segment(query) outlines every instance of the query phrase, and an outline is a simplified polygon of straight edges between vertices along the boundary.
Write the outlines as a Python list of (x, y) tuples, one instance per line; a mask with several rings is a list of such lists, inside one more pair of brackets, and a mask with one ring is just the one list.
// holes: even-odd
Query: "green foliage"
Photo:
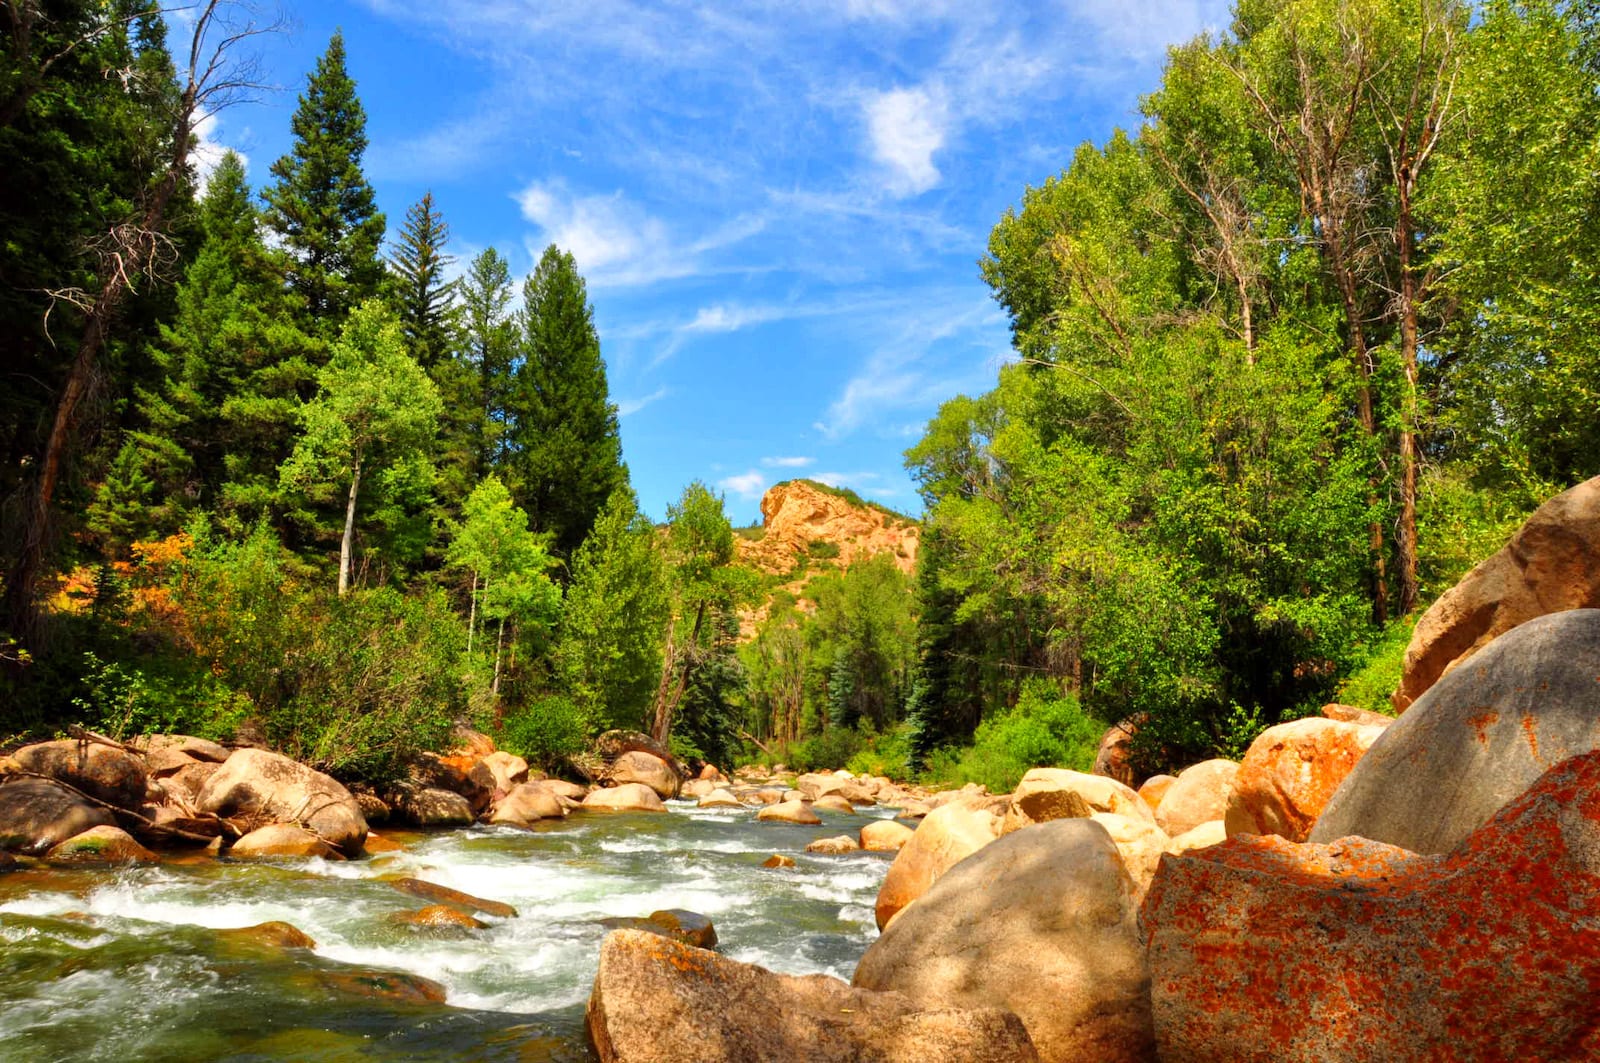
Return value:
[(555, 693), (537, 699), (507, 717), (498, 736), (499, 747), (525, 758), (529, 763), (547, 771), (557, 769), (567, 757), (579, 753), (585, 748), (590, 728), (585, 713), (571, 698)]
[(1091, 770), (1104, 726), (1084, 713), (1076, 698), (1062, 695), (1047, 683), (1029, 683), (1015, 709), (985, 721), (977, 728), (971, 748), (938, 750), (930, 759), (924, 778), (942, 786), (957, 787), (973, 782), (981, 783), (995, 793), (1011, 792), (1026, 772), (1035, 767), (1062, 767), (1085, 772)]
[(827, 540), (809, 540), (806, 547), (806, 553), (808, 557), (818, 560), (831, 560), (836, 559), (840, 556), (841, 550), (838, 544)]
[(432, 370), (448, 357), (454, 345), (457, 311), (455, 305), (456, 281), (446, 281), (445, 276), (455, 259), (444, 251), (450, 239), (449, 228), (435, 207), (431, 192), (426, 192), (421, 200), (408, 209), (397, 247), (388, 262), (392, 281), (392, 299), (412, 358), (425, 369)]
[(527, 516), (514, 502), (502, 481), (491, 475), (476, 487), (465, 503), (463, 524), (451, 524), (451, 541), (446, 553), (447, 563), (471, 571), (475, 576), (477, 611), (489, 619), (514, 619), (520, 624), (549, 629), (560, 613), (561, 593), (545, 573), (553, 564), (540, 539), (527, 528)]
[(232, 739), (235, 728), (248, 716), (250, 703), (211, 673), (189, 669), (142, 668), (104, 661), (92, 651), (82, 653), (82, 692), (71, 700), (78, 717), (91, 729), (120, 740), (143, 734), (180, 733), (218, 740)]
[(1387, 715), (1394, 713), (1390, 697), (1399, 687), (1403, 669), (1405, 652), (1410, 642), (1416, 618), (1406, 618), (1393, 623), (1369, 641), (1357, 648), (1362, 656), (1361, 663), (1339, 685), (1337, 697), (1340, 702)]
[(903, 780), (909, 777), (910, 739), (910, 727), (905, 724), (900, 724), (880, 734), (866, 736), (863, 745), (843, 766), (856, 775), (871, 775)]
[(835, 727), (786, 746), (783, 751), (784, 761), (796, 772), (829, 771), (845, 766), (863, 751), (867, 741), (857, 729), (845, 727)]

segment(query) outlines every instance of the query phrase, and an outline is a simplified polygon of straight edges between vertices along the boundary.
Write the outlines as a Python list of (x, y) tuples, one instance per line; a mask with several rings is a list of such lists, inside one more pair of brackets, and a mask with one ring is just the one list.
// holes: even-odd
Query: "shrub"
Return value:
[(83, 654), (82, 692), (71, 701), (86, 726), (119, 740), (139, 734), (182, 733), (217, 740), (227, 740), (250, 711), (250, 702), (211, 673), (169, 675), (101, 660), (92, 650)]
[(785, 750), (788, 766), (799, 772), (834, 770), (846, 764), (863, 748), (864, 740), (861, 734), (852, 728), (844, 727), (833, 727), (825, 732), (813, 735), (799, 742), (793, 743)]
[(856, 775), (874, 775), (902, 779), (908, 777), (911, 733), (909, 725), (901, 723), (880, 734), (867, 737), (862, 747), (843, 766)]
[(1412, 617), (1394, 621), (1375, 638), (1361, 648), (1364, 652), (1364, 661), (1338, 686), (1337, 697), (1341, 702), (1384, 714), (1393, 714), (1390, 696), (1398, 687), (1402, 675), (1405, 651), (1410, 641), (1416, 618)]
[(825, 540), (809, 540), (805, 551), (810, 558), (820, 560), (829, 560), (838, 558), (841, 553), (841, 547), (836, 543)]
[(574, 701), (563, 695), (549, 695), (535, 701), (506, 719), (498, 736), (501, 747), (546, 770), (556, 767), (560, 761), (584, 750), (587, 739), (587, 725), (583, 714)]
[(1011, 791), (1029, 769), (1036, 767), (1063, 767), (1081, 771), (1091, 770), (1104, 726), (1084, 712), (1075, 696), (1061, 694), (1049, 683), (1029, 683), (1015, 708), (980, 723), (971, 748), (935, 750), (923, 775), (926, 781), (954, 787), (976, 782), (997, 793)]

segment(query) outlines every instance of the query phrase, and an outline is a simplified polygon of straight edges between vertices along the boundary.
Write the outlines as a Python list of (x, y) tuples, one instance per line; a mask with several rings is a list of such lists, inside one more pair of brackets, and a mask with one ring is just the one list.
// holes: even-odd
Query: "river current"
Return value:
[[(873, 903), (891, 856), (872, 852), (827, 857), (801, 852), (812, 838), (855, 833), (868, 816), (893, 816), (887, 808), (849, 815), (822, 811), (822, 827), (758, 822), (750, 809), (703, 809), (675, 800), (667, 813), (579, 813), (531, 831), (489, 827), (426, 835), (391, 834), (407, 851), (351, 862), (236, 863), (202, 859), (117, 870), (26, 870), (0, 875), (0, 1059), (24, 1061), (377, 1060), (592, 1060), (581, 1017), (593, 980), (606, 917), (644, 916), (663, 908), (690, 909), (714, 920), (721, 954), (790, 974), (828, 973), (847, 979), (875, 935)], [(428, 903), (395, 890), (391, 880), (409, 876), (513, 905), (519, 914), (453, 937), (397, 925), (390, 918)], [(281, 949), (232, 940), (216, 930), (288, 922), (315, 940), (315, 949)], [(443, 1005), (370, 993), (392, 973), (420, 976), (445, 986)], [(761, 864), (775, 852), (794, 856), (795, 868), (767, 869)]]

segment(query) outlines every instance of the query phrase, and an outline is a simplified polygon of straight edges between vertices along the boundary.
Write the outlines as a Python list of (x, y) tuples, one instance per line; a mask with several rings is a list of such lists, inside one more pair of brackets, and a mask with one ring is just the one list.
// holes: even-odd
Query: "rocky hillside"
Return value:
[(921, 530), (916, 522), (839, 490), (817, 482), (801, 479), (773, 485), (762, 498), (763, 527), (758, 538), (741, 538), (738, 544), (740, 563), (769, 574), (781, 575), (793, 572), (803, 559), (829, 560), (844, 568), (857, 559), (883, 553), (892, 554), (902, 571), (910, 573), (915, 565)]

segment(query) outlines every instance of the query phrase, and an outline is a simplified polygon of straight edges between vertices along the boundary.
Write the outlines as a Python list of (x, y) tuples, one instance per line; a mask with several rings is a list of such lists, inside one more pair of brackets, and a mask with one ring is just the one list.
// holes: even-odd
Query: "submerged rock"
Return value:
[(232, 943), (275, 948), (314, 948), (317, 944), (312, 938), (290, 924), (279, 921), (271, 921), (249, 927), (217, 930), (216, 934), (219, 940)]
[(347, 996), (409, 1004), (445, 1004), (447, 994), (444, 986), (427, 978), (402, 972), (356, 968), (357, 969), (321, 970), (312, 973), (311, 979), (324, 990)]
[(54, 779), (73, 787), (92, 797), (126, 809), (136, 809), (144, 803), (149, 784), (147, 769), (143, 761), (132, 753), (95, 742), (60, 740), (29, 745), (16, 750), (12, 757), (23, 770)]
[(842, 835), (836, 837), (816, 839), (806, 845), (805, 851), (815, 853), (830, 855), (840, 855), (860, 851), (860, 846), (855, 838), (848, 836)]
[(111, 811), (87, 801), (83, 796), (51, 780), (24, 776), (9, 776), (0, 781), (0, 848), (38, 856), (74, 836), (97, 826), (115, 825)]
[(253, 831), (238, 839), (227, 852), (229, 856), (239, 859), (304, 858), (342, 859), (342, 855), (319, 836), (294, 824), (272, 824)]
[(389, 915), (389, 921), (394, 924), (421, 930), (444, 931), (462, 931), (487, 928), (487, 924), (458, 908), (443, 904), (434, 904), (417, 910), (396, 912)]
[(356, 798), (336, 780), (301, 763), (259, 748), (238, 749), (207, 781), (195, 800), (197, 809), (226, 817), (254, 816), (271, 821), (302, 823), (348, 857), (359, 854), (368, 828)]
[(1148, 946), (1156, 1031), (1162, 1060), (1314, 1061), (1417, 1060), (1571, 1060), (1596, 1058), (1600, 1045), (1595, 1019), (1595, 986), (1600, 985), (1600, 752), (1590, 752), (1559, 765), (1444, 856), (1422, 856), (1379, 842), (1353, 837), (1328, 845), (1292, 843), (1276, 837), (1237, 836), (1216, 847), (1163, 861), (1141, 915)]
[(791, 868), (796, 866), (796, 862), (792, 857), (781, 854), (774, 854), (764, 861), (762, 867), (773, 869), (780, 868)]
[(391, 882), (392, 887), (403, 893), (470, 911), (476, 911), (499, 918), (511, 918), (518, 914), (514, 907), (506, 903), (479, 898), (450, 888), (413, 878), (402, 878)]
[(700, 914), (681, 909), (658, 910), (647, 917), (611, 917), (600, 920), (601, 925), (613, 930), (622, 929), (636, 930), (663, 936), (697, 948), (711, 949), (716, 946), (718, 939), (712, 920)]
[(1335, 793), (1308, 839), (1322, 844), (1353, 834), (1423, 853), (1447, 852), (1524, 791), (1551, 765), (1600, 745), (1600, 610), (1584, 609), (1538, 617), (1502, 636), (1438, 682), (1380, 736)]
[(583, 798), (581, 806), (584, 810), (666, 812), (666, 808), (658, 794), (648, 786), (638, 783), (626, 783), (619, 786), (594, 790)]
[(925, 1007), (1002, 1007), (1020, 1017), (1042, 1061), (1128, 1061), (1150, 1059), (1153, 1040), (1149, 1007), (1149, 978), (1138, 933), (1135, 891), (1117, 848), (1101, 823), (1077, 817), (1049, 822), (1002, 837), (952, 868), (891, 923), (863, 956), (852, 981), (857, 987), (901, 991)]
[(924, 1010), (901, 993), (870, 993), (826, 976), (787, 977), (640, 931), (618, 930), (606, 936), (585, 1018), (601, 1063), (795, 1063), (1025, 1063), (1038, 1059), (1018, 1018), (997, 1009)]
[(878, 927), (882, 929), (900, 912), (923, 894), (947, 871), (1000, 836), (1002, 820), (986, 808), (956, 803), (943, 805), (929, 813), (897, 854), (886, 876), (876, 901), (875, 914)]
[(158, 858), (126, 832), (114, 826), (102, 825), (76, 835), (50, 849), (46, 858), (53, 863), (91, 864), (96, 863), (109, 864), (155, 862)]

